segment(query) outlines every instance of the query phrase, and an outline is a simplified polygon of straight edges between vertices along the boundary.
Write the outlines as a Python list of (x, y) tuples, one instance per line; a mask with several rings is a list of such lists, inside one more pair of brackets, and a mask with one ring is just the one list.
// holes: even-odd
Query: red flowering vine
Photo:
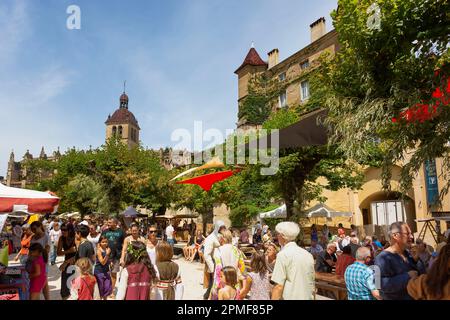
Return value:
[[(399, 116), (392, 118), (392, 122), (396, 123), (403, 120), (409, 123), (418, 122), (423, 123), (423, 122), (431, 119), (437, 115), (439, 107), (448, 106), (450, 99), (450, 76), (447, 80), (446, 86), (441, 90), (441, 87), (437, 87), (432, 94), (432, 98), (431, 102), (427, 103), (423, 101), (409, 108), (404, 111), (400, 112)], [(440, 71), (436, 71), (435, 75), (438, 76), (439, 72)]]

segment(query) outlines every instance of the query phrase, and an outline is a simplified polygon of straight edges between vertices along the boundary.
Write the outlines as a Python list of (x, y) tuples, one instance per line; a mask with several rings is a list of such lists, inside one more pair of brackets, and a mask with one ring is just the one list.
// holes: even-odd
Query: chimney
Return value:
[(272, 68), (273, 67), (278, 64), (279, 60), (279, 50), (277, 49), (272, 49), (268, 54), (268, 69)]
[(326, 31), (325, 17), (321, 17), (310, 25), (311, 33), (311, 43), (315, 41), (324, 35), (325, 35)]

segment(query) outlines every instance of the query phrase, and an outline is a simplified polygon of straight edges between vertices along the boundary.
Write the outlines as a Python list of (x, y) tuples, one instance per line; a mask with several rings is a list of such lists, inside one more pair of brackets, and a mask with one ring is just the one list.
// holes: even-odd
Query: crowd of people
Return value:
[(92, 220), (88, 218), (82, 221), (74, 219), (63, 220), (55, 218), (22, 225), (21, 245), (16, 248), (17, 253), (14, 260), (25, 266), (28, 277), (28, 291), (30, 300), (50, 299), (48, 280), (49, 266), (56, 265), (56, 256), (63, 256), (64, 260), (59, 267), (61, 283), (60, 295), (63, 300), (100, 300), (115, 299), (120, 300), (181, 299), (183, 295), (183, 287), (179, 265), (172, 261), (174, 255), (173, 242), (158, 240), (157, 236), (158, 228), (152, 224), (145, 231), (145, 237), (139, 224), (133, 223), (127, 227), (115, 218)]
[[(186, 261), (192, 262), (196, 259), (204, 265), (204, 299), (215, 300), (309, 300), (316, 299), (316, 294), (330, 297), (330, 293), (316, 288), (316, 273), (332, 274), (344, 279), (349, 300), (361, 300), (450, 299), (450, 246), (448, 236), (442, 235), (435, 249), (419, 239), (414, 240), (412, 231), (406, 223), (400, 222), (394, 223), (389, 227), (388, 238), (372, 236), (361, 237), (356, 227), (352, 225), (349, 232), (340, 224), (334, 236), (326, 224), (319, 231), (315, 225), (311, 225), (311, 246), (305, 246), (299, 240), (300, 226), (293, 222), (280, 222), (273, 232), (268, 226), (257, 223), (252, 230), (228, 228), (223, 221), (217, 221), (210, 233), (205, 235), (202, 230), (191, 229), (186, 246), (182, 250)], [(180, 265), (174, 261), (175, 229), (169, 222), (163, 232), (154, 225), (144, 227), (134, 222), (127, 227), (115, 218), (77, 221), (73, 219), (63, 220), (56, 218), (23, 225), (16, 250), (15, 260), (25, 266), (29, 279), (29, 296), (30, 300), (50, 299), (48, 280), (49, 265), (56, 265), (56, 256), (65, 257), (59, 268), (61, 275), (60, 298), (72, 300), (179, 300), (183, 298), (184, 288), (181, 277)], [(161, 240), (158, 231), (164, 235)]]
[(394, 300), (425, 299), (450, 299), (450, 247), (448, 234), (440, 235), (440, 240), (435, 249), (420, 239), (414, 240), (413, 234), (409, 226), (403, 222), (397, 222), (390, 225), (388, 234), (389, 240), (384, 239), (378, 240), (377, 236), (366, 236), (362, 241), (358, 236), (357, 230), (352, 229), (348, 237), (341, 225), (336, 236), (331, 235), (325, 225), (323, 230), (327, 230), (328, 243), (319, 244), (316, 227), (312, 226), (310, 253), (315, 257), (315, 268), (316, 272), (331, 273), (344, 277), (349, 300), (371, 300), (375, 299)]

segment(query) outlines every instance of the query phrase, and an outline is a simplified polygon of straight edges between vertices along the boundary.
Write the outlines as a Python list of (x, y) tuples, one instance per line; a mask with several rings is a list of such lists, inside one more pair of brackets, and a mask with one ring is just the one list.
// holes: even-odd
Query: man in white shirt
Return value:
[(313, 300), (315, 297), (315, 280), (314, 259), (312, 255), (304, 249), (295, 244), (295, 240), (300, 231), (298, 224), (291, 222), (280, 222), (276, 227), (279, 242), (283, 249), (278, 253), (271, 280), (275, 285), (272, 291), (272, 300)]
[(175, 231), (172, 225), (172, 221), (170, 221), (168, 226), (166, 228), (165, 232), (167, 240), (168, 243), (173, 247), (175, 243), (174, 238), (174, 231)]
[(56, 264), (57, 250), (58, 242), (62, 232), (61, 233), (60, 227), (58, 222), (53, 222), (53, 228), (50, 230), (49, 234), (51, 246), (50, 244), (50, 259), (51, 265), (55, 265)]

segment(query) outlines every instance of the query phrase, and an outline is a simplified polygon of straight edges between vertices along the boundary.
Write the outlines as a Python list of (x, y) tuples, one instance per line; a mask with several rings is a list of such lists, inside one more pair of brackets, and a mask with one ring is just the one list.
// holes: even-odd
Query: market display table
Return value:
[(24, 266), (16, 266), (14, 267), (9, 267), (1, 270), (0, 273), (1, 273), (0, 278), (1, 278), (0, 285), (0, 300), (28, 300), (28, 275), (26, 271)]
[(340, 276), (335, 274), (329, 273), (315, 272), (316, 278), (315, 280), (316, 284), (316, 288), (320, 290), (325, 293), (332, 293), (336, 300), (347, 300), (347, 291), (344, 276)]

